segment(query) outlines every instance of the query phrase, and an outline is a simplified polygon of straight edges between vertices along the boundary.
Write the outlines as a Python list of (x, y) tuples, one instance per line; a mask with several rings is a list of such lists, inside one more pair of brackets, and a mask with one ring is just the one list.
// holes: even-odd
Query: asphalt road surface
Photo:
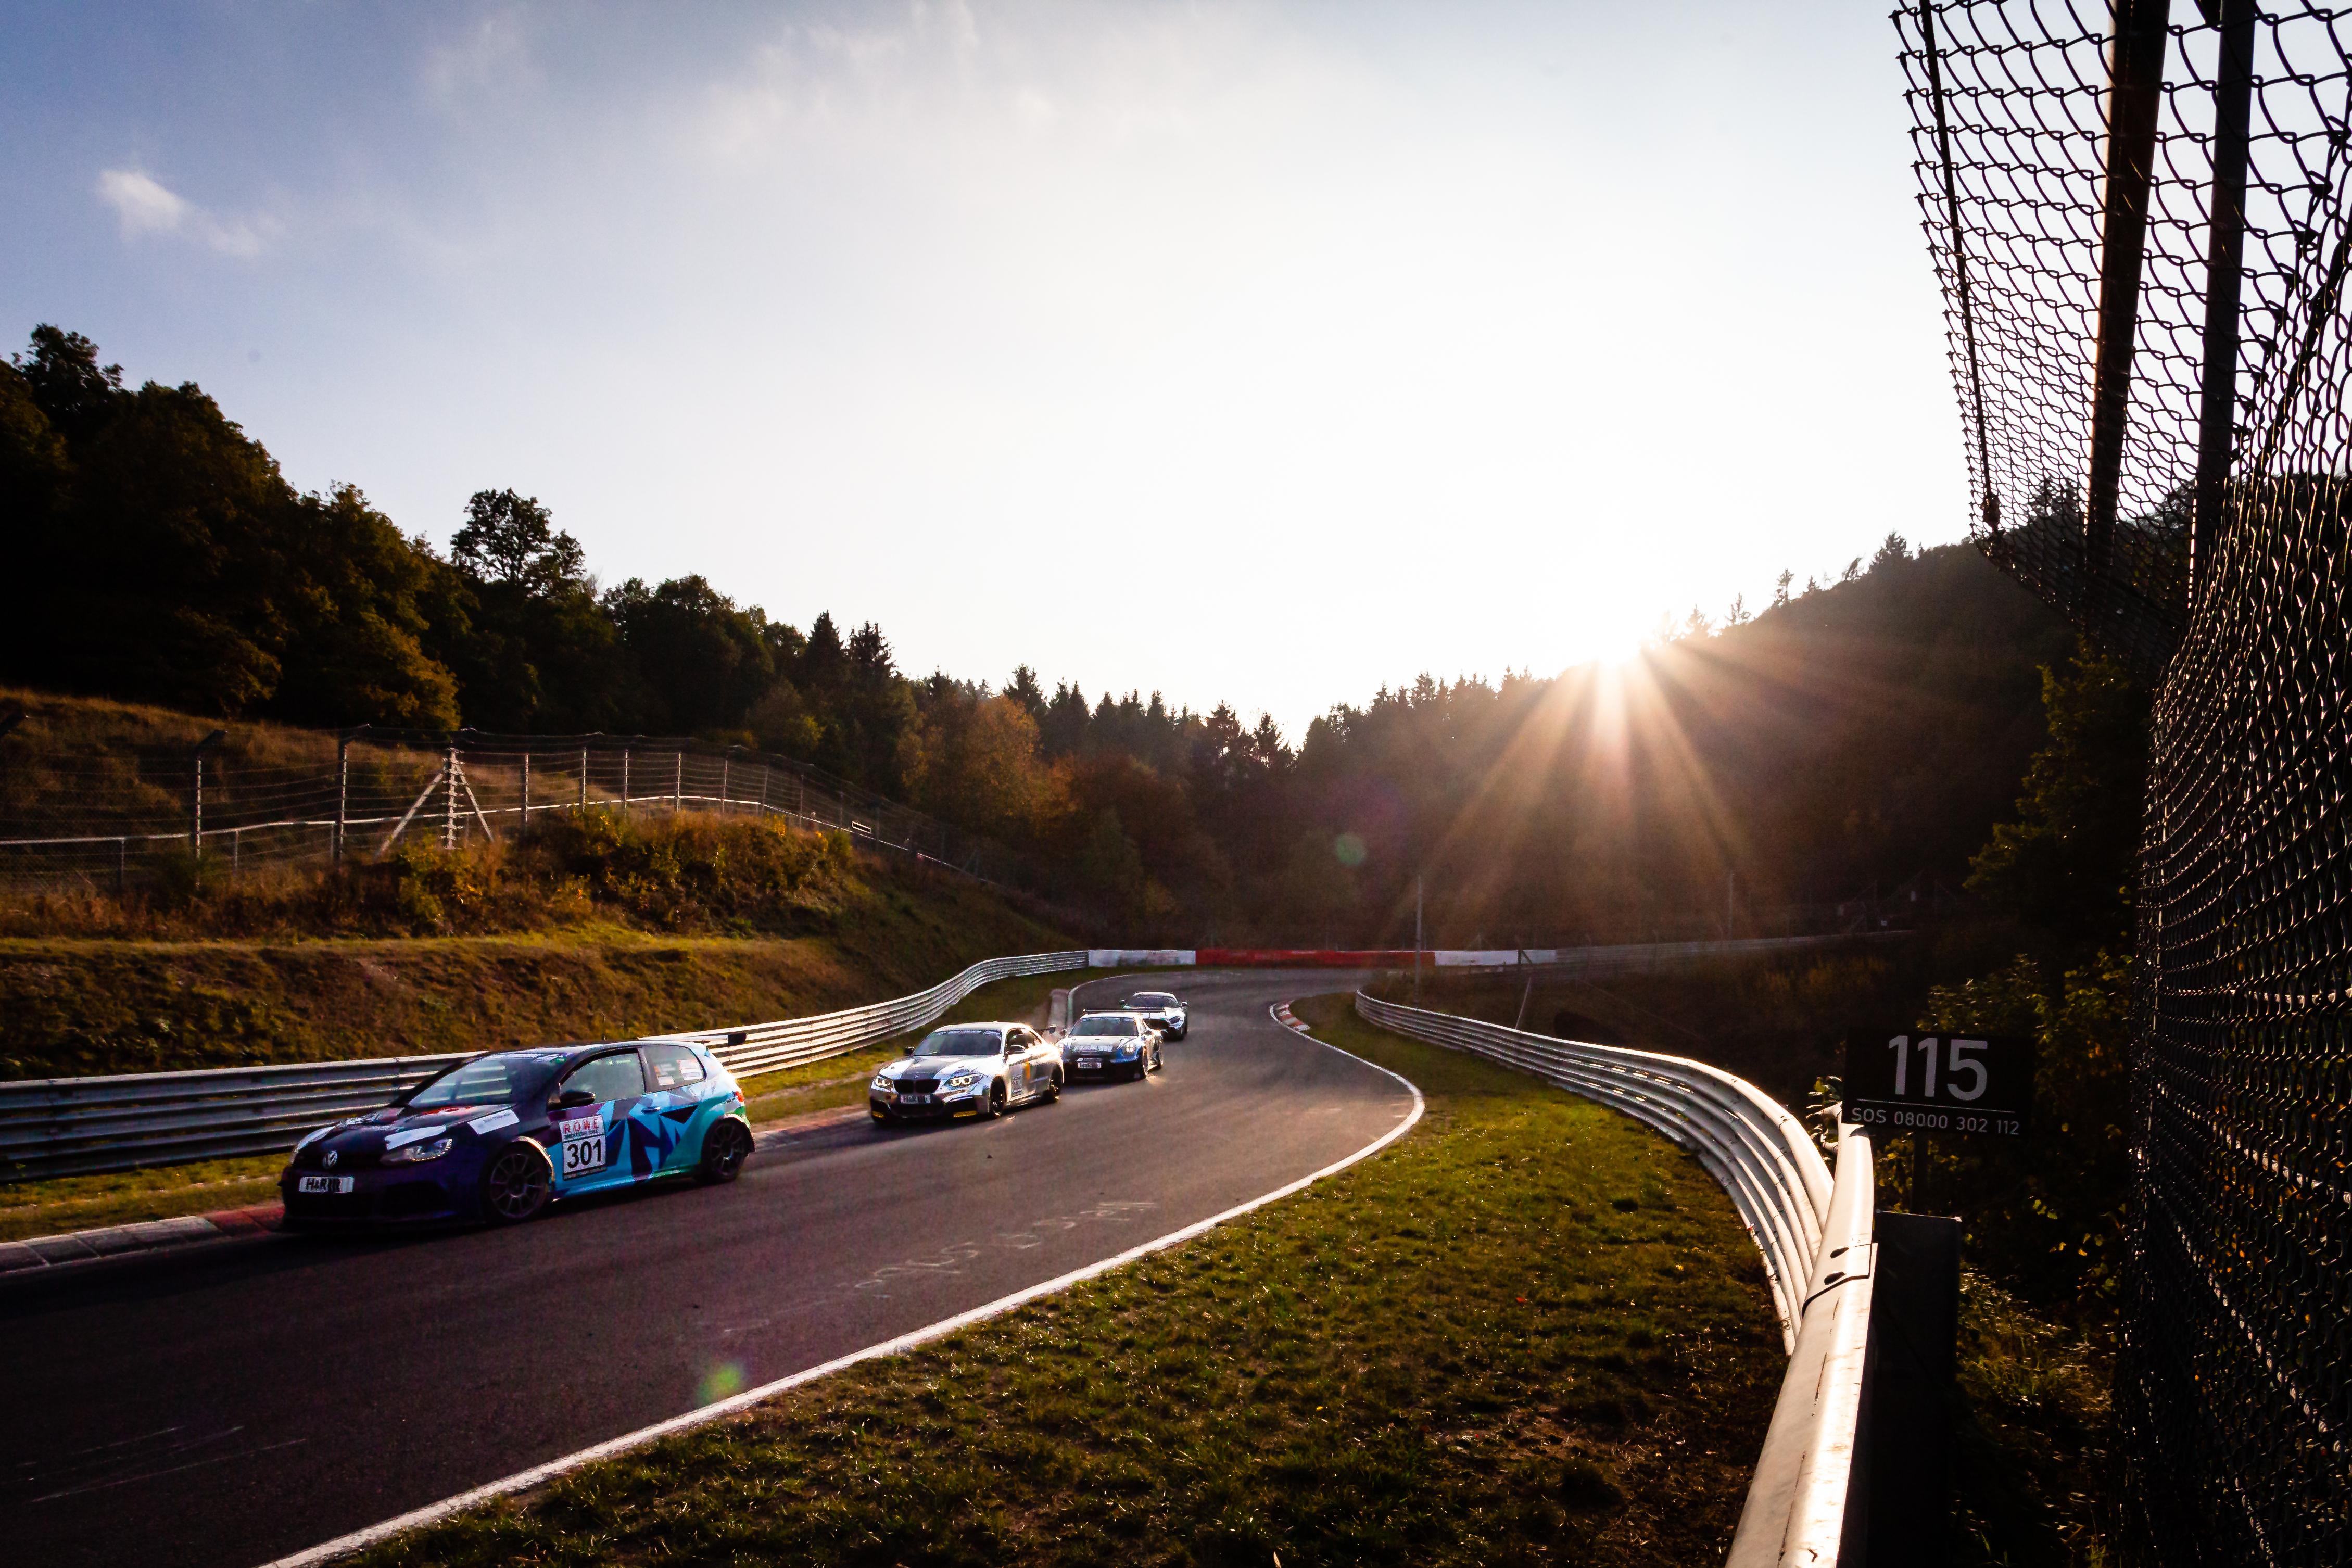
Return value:
[(1143, 1083), (1086, 1086), (993, 1122), (886, 1131), (854, 1122), (761, 1151), (730, 1187), (662, 1186), (558, 1208), (525, 1227), (360, 1239), (278, 1237), (0, 1278), (0, 1534), (12, 1563), (247, 1568), (982, 1305), (1211, 1215), (1340, 1160), (1396, 1126), (1412, 1102), (1398, 1081), (1273, 1024), (1267, 1003), (1343, 986), (1340, 973), (1213, 973), (1095, 986), (1084, 999), (1101, 1005), (1127, 988), (1170, 984), (1192, 1005), (1190, 1037), (1166, 1048), (1164, 1072)]

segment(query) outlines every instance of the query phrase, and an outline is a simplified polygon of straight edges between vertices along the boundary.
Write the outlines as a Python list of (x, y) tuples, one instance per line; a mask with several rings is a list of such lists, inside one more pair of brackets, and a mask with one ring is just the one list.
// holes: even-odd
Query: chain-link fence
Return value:
[(683, 740), (610, 736), (520, 736), (392, 731), (370, 727), (317, 738), (316, 756), (229, 754), (218, 743), (44, 751), (21, 736), (0, 743), (0, 885), (120, 896), (200, 858), (215, 875), (382, 857), (404, 841), (454, 848), (519, 835), (547, 815), (598, 808), (640, 813), (760, 815), (953, 868), (993, 882), (1039, 890), (1041, 879), (1026, 858), (785, 757)]
[(2344, 292), (2352, 227), (2352, 11), (2244, 5), (1929, 1), (1899, 13), (1927, 230), (1943, 288), (1980, 546), (2158, 685), (2139, 897), (2129, 1296), (2117, 1400), (2126, 1435), (2128, 1545), (2145, 1560), (2200, 1563), (2345, 1563), (2352, 1546), (2352, 878), (2346, 503), (2352, 354)]

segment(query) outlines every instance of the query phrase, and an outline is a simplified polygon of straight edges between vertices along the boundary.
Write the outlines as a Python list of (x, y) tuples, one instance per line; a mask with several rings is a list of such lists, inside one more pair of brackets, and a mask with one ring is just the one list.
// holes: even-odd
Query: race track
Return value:
[(355, 1240), (278, 1237), (0, 1278), (0, 1515), (11, 1561), (48, 1564), (161, 1563), (190, 1568), (248, 1568), (982, 1305), (1229, 1209), (1342, 1159), (1397, 1127), (1414, 1103), (1401, 1082), (1272, 1023), (1269, 1002), (1346, 986), (1352, 975), (1215, 971), (1093, 986), (1089, 1001), (1171, 980), (1192, 1005), (1191, 1037), (1166, 1049), (1166, 1070), (1146, 1083), (1085, 1087), (995, 1122), (887, 1131), (852, 1122), (762, 1150), (731, 1187), (665, 1186), (564, 1207), (522, 1228)]

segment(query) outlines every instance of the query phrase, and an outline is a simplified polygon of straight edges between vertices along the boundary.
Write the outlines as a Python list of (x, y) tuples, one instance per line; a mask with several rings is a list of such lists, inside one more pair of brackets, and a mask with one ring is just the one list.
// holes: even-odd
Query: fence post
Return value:
[(215, 730), (195, 744), (193, 751), (194, 785), (191, 805), (191, 841), (192, 858), (200, 860), (202, 852), (203, 824), (204, 757), (206, 750), (226, 740), (226, 731)]
[(720, 803), (722, 814), (731, 803), (730, 798), (731, 790), (731, 763), (734, 748), (730, 746), (722, 757), (722, 777)]
[(2208, 579), (2222, 519), (2234, 444), (2234, 411), (2252, 69), (2257, 9), (2252, 0), (2221, 0), (2217, 13), (2221, 43), (2217, 68), (2205, 319), (2203, 328), (2199, 455), (2189, 548), (2189, 588), (2191, 602)]
[(589, 803), (589, 750), (583, 746), (581, 752), (579, 799), (579, 809), (584, 814)]
[(761, 781), (760, 801), (760, 814), (762, 819), (769, 814), (769, 793), (772, 769), (771, 765), (763, 762), (761, 772)]
[(682, 779), (683, 753), (682, 749), (674, 753), (673, 816), (682, 813)]
[(339, 736), (338, 753), (338, 798), (332, 844), (332, 859), (338, 867), (343, 858), (348, 810), (348, 757), (350, 736)]
[(518, 833), (518, 838), (527, 834), (530, 806), (531, 774), (530, 771), (531, 752), (526, 748), (522, 754), (521, 792), (521, 802)]
[(445, 752), (442, 780), (444, 787), (445, 805), (442, 847), (446, 852), (455, 850), (457, 839), (457, 823), (456, 804), (457, 751), (453, 742)]
[(623, 755), (623, 789), (621, 804), (625, 814), (633, 803), (631, 774), (632, 753), (629, 748), (625, 746)]
[(2116, 0), (2110, 47), (2096, 350), (2093, 395), (2090, 464), (2084, 523), (2084, 572), (2077, 608), (2087, 616), (2109, 608), (2107, 587), (2127, 425), (2132, 363), (2167, 38), (2168, 0)]

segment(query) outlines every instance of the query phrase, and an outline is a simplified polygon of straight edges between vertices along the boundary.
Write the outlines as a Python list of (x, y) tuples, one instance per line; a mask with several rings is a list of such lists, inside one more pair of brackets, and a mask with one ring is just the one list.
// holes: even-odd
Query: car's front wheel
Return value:
[(518, 1224), (534, 1218), (546, 1205), (551, 1195), (552, 1169), (545, 1152), (529, 1139), (518, 1138), (496, 1153), (486, 1167), (480, 1184), (481, 1209), (486, 1220), (494, 1225)]
[(1003, 1081), (998, 1079), (992, 1083), (984, 1103), (983, 1117), (992, 1120), (1001, 1117), (1005, 1111), (1008, 1097)]
[(754, 1147), (752, 1133), (745, 1124), (730, 1115), (715, 1122), (706, 1133), (701, 1156), (696, 1173), (698, 1180), (707, 1185), (734, 1181)]

